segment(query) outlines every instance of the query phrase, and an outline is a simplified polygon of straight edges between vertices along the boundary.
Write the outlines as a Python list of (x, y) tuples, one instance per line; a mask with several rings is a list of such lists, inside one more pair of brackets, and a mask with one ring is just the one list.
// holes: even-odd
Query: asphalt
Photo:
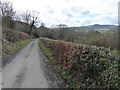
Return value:
[(54, 88), (58, 87), (56, 82), (55, 81), (53, 77), (51, 81), (51, 74), (50, 76), (48, 72), (47, 74), (45, 70), (49, 70), (45, 66), (43, 55), (38, 45), (38, 39), (36, 39), (29, 43), (26, 47), (21, 50), (19, 54), (14, 57), (9, 63), (2, 68), (2, 84), (1, 82), (2, 88)]

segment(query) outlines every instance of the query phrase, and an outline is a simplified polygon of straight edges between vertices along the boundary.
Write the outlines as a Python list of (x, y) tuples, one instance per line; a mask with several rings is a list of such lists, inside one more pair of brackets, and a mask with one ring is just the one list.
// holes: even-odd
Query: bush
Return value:
[(78, 87), (85, 88), (85, 87), (92, 88), (120, 88), (118, 81), (120, 79), (118, 76), (118, 60), (120, 60), (120, 56), (119, 56), (117, 51), (111, 51), (110, 49), (102, 47), (91, 46), (89, 45), (84, 45), (76, 44), (68, 42), (58, 41), (42, 38), (41, 37), (41, 41), (45, 44), (45, 46), (51, 50), (55, 59), (57, 63), (57, 65), (60, 65), (61, 67), (61, 71), (60, 73), (62, 77), (66, 83), (69, 87), (75, 87), (80, 88)]
[(31, 38), (30, 37), (27, 33), (17, 31), (9, 29), (7, 29), (3, 28), (3, 38), (9, 41), (10, 42), (16, 43), (15, 42), (27, 39)]

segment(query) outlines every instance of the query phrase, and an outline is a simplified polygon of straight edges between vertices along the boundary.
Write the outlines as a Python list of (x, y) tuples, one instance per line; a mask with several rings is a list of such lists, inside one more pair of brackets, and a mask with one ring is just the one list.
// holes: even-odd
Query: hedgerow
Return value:
[(44, 43), (44, 45), (52, 51), (54, 58), (55, 59), (57, 63), (56, 65), (60, 66), (59, 71), (61, 78), (65, 80), (64, 81), (67, 87), (78, 88), (119, 88), (120, 90), (119, 81), (120, 79), (118, 75), (118, 60), (120, 60), (120, 57), (117, 50), (111, 51), (109, 48), (99, 47), (94, 46), (77, 44), (69, 42), (60, 41), (52, 40), (44, 38), (39, 39)]

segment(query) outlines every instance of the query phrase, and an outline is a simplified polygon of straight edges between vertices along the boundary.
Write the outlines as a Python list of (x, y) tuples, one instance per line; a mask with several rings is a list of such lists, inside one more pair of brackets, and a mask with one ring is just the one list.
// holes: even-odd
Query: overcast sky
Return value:
[(100, 24), (113, 24), (117, 25), (118, 21), (118, 1), (120, 0), (8, 0), (12, 2), (15, 9), (18, 10), (34, 10), (40, 12), (40, 14), (39, 16), (41, 21), (45, 23), (48, 27), (49, 26), (60, 24), (67, 24), (69, 26), (79, 26), (83, 25)]

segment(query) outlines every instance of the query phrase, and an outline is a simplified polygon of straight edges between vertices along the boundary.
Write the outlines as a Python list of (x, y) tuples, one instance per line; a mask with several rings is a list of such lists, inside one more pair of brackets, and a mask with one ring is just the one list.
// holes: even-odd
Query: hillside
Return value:
[(24, 47), (31, 41), (31, 37), (26, 33), (18, 31), (12, 30), (7, 28), (3, 28), (2, 30), (3, 32), (2, 37), (2, 41), (1, 39), (2, 43), (2, 57), (3, 67), (7, 61), (8, 61), (10, 57), (17, 53), (18, 51)]
[(75, 29), (79, 30), (83, 29), (94, 30), (104, 30), (102, 29), (106, 30), (113, 29), (117, 27), (118, 26), (112, 25), (105, 25), (95, 24), (93, 25), (86, 26), (76, 27), (70, 27), (71, 29)]

